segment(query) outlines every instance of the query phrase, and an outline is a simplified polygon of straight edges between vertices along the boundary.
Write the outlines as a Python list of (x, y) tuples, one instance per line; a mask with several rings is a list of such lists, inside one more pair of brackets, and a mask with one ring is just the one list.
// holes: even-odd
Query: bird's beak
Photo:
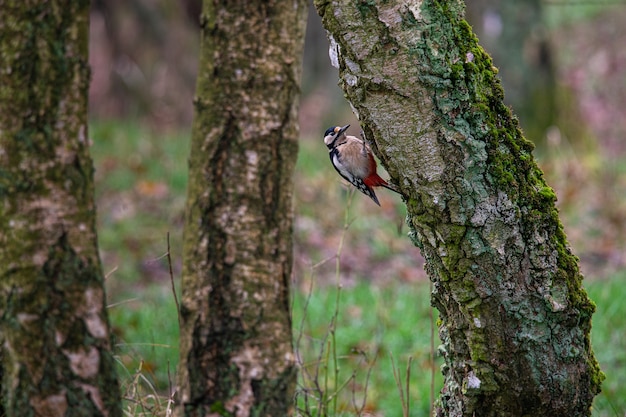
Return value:
[(336, 132), (335, 137), (338, 137), (342, 135), (350, 126), (349, 124), (342, 127)]

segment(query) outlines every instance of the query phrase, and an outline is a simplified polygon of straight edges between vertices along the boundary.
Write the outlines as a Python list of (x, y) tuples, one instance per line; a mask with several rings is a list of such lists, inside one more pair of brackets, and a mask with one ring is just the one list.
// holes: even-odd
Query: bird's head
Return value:
[(324, 135), (324, 142), (329, 149), (333, 148), (337, 139), (343, 135), (346, 130), (351, 126), (349, 124), (342, 127), (338, 126), (331, 127), (327, 129)]

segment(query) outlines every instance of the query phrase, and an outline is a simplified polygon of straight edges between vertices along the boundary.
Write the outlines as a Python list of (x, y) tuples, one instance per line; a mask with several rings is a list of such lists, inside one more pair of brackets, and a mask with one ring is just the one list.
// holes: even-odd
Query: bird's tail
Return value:
[(382, 178), (376, 174), (372, 176), (363, 181), (370, 187), (380, 186), (386, 188), (399, 194), (401, 194), (399, 188), (394, 185), (389, 183)]
[(395, 192), (399, 194), (401, 194), (401, 193), (398, 187), (397, 188), (394, 184), (386, 183), (383, 185), (382, 185), (383, 187)]

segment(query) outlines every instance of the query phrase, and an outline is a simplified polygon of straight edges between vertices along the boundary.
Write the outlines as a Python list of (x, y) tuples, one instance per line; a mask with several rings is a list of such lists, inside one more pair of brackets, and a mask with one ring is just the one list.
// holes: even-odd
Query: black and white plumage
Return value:
[(370, 148), (364, 140), (344, 134), (350, 125), (346, 125), (342, 127), (337, 126), (329, 128), (325, 133), (324, 142), (328, 146), (330, 160), (337, 172), (360, 191), (371, 198), (374, 202), (380, 206), (378, 199), (372, 187), (381, 186), (396, 192), (399, 192), (397, 188), (388, 183), (377, 174), (377, 165)]

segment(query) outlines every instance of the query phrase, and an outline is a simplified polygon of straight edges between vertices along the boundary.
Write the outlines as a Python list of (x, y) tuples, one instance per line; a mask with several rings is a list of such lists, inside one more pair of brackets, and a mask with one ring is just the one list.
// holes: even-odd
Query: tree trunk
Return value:
[(296, 372), (292, 347), (289, 292), (292, 262), (292, 178), (297, 152), (297, 109), (307, 3), (300, 0), (294, 2), (260, 1), (247, 2), (205, 1), (203, 6), (201, 60), (197, 87), (184, 237), (181, 351), (179, 371), (180, 415), (191, 416), (219, 415), (232, 416), (282, 416), (291, 414)]
[(576, 257), (570, 252), (554, 203), (556, 198), (532, 157), (532, 144), (523, 137), (516, 119), (503, 103), (503, 92), (489, 57), (482, 49), (463, 18), (462, 1), (355, 2), (347, 0), (319, 1), (315, 4), (331, 37), (331, 59), (340, 69), (340, 83), (394, 183), (399, 185), (406, 199), (411, 236), (426, 258), (428, 274), (434, 285), (432, 303), (439, 311), (445, 384), (436, 406), (438, 416), (588, 416), (593, 396), (599, 392), (603, 376), (591, 350), (589, 332), (594, 305), (584, 291)]
[(102, 272), (97, 248), (92, 163), (88, 151), (87, 120), (89, 3), (74, 1), (1, 1), (0, 6), (0, 207), (0, 325), (2, 343), (2, 396), (4, 411), (8, 416), (121, 416), (120, 397), (110, 345)]

